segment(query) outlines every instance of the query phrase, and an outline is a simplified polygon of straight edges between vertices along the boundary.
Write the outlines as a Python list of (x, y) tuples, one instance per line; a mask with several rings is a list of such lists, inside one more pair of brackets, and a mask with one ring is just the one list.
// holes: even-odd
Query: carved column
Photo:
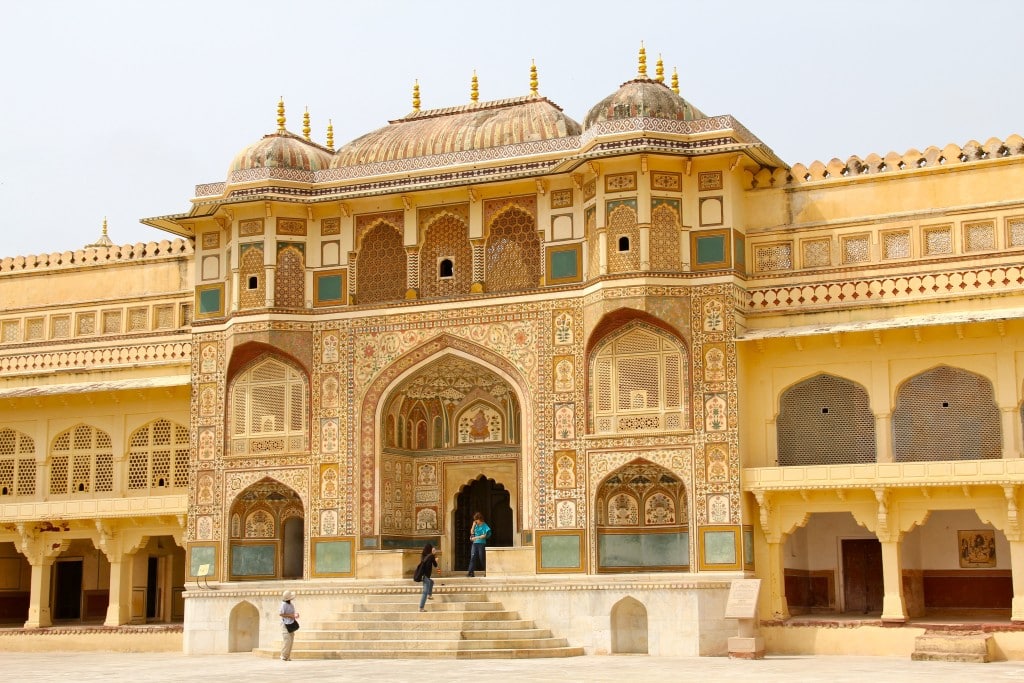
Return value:
[(892, 435), (891, 422), (892, 418), (891, 413), (875, 413), (876, 454), (877, 462), (889, 463), (894, 462), (894, 450), (892, 440)]
[(1004, 485), (1003, 489), (1007, 504), (1006, 521), (1003, 530), (1010, 547), (1011, 570), (1013, 595), (1011, 605), (1011, 621), (1017, 623), (1024, 622), (1024, 535), (1020, 526), (1018, 499), (1020, 487), (1016, 485)]
[(123, 531), (113, 532), (102, 520), (96, 520), (97, 537), (94, 542), (96, 546), (106, 557), (110, 565), (110, 584), (107, 613), (104, 626), (117, 626), (129, 623), (131, 619), (132, 571), (133, 554), (149, 540), (147, 536), (139, 536), (127, 542)]
[(485, 238), (473, 238), (470, 240), (472, 251), (472, 276), (471, 293), (483, 293), (485, 290), (485, 247), (486, 243)]
[(598, 230), (599, 269), (599, 275), (608, 275), (608, 241), (607, 228), (601, 226)]
[(1021, 424), (1020, 413), (1016, 405), (1010, 405), (1008, 406), (1000, 406), (1003, 449), (1002, 457), (1005, 459), (1012, 459), (1021, 458), (1021, 453), (1016, 449), (1019, 442), (1018, 430)]
[(651, 223), (642, 223), (638, 225), (639, 231), (639, 245), (640, 261), (639, 266), (641, 271), (649, 271), (651, 267), (650, 240), (651, 227)]
[(31, 565), (30, 588), (30, 601), (27, 620), (24, 625), (25, 628), (37, 628), (52, 626), (52, 613), (50, 599), (52, 569), (55, 559), (70, 546), (70, 540), (52, 540), (44, 538), (41, 533), (30, 529), (22, 523), (18, 523), (16, 527), (20, 537), (18, 549), (26, 558)]
[(884, 595), (882, 613), (881, 617), (883, 622), (905, 622), (907, 617), (903, 591), (901, 552), (902, 534), (895, 519), (890, 521), (888, 506), (888, 489), (875, 489), (874, 491), (878, 506), (876, 534), (881, 544)]
[[(419, 256), (419, 248), (415, 245), (406, 245), (407, 290), (405, 296), (406, 300), (413, 300), (418, 298), (418, 293), (420, 288), (421, 272), (421, 266)], [(427, 277), (436, 277), (436, 273), (428, 271)], [(429, 269), (437, 266), (434, 264), (426, 264)]]
[(763, 491), (754, 491), (759, 508), (759, 522), (767, 542), (768, 562), (768, 573), (766, 581), (766, 592), (768, 603), (768, 613), (775, 619), (784, 620), (790, 617), (785, 591), (784, 553), (785, 535), (781, 533), (768, 493)]

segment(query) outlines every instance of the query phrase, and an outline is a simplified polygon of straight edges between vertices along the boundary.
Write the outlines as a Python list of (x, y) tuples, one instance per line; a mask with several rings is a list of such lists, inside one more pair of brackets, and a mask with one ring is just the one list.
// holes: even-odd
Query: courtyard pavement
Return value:
[(975, 664), (936, 662), (913, 662), (908, 658), (828, 656), (773, 656), (757, 661), (732, 660), (725, 658), (666, 658), (631, 655), (589, 656), (561, 659), (507, 660), (374, 660), (284, 661), (262, 658), (246, 653), (219, 655), (187, 656), (175, 653), (59, 653), (0, 652), (0, 666), (7, 681), (136, 681), (140, 683), (195, 681), (225, 683), (231, 681), (261, 681), (285, 678), (298, 681), (449, 682), (465, 680), (556, 682), (593, 681), (597, 682), (710, 680), (719, 683), (801, 683), (805, 681), (828, 681), (832, 683), (887, 683), (891, 681), (926, 681), (930, 683), (974, 681), (1024, 681), (1024, 662), (1002, 662)]

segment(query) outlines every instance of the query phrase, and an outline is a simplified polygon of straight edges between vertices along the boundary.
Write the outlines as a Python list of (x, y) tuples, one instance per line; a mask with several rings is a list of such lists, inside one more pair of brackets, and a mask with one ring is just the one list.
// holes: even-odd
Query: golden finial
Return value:
[(674, 67), (672, 76), (671, 81), (671, 89), (676, 95), (680, 95), (679, 85), (678, 72), (676, 67)]
[(655, 79), (657, 82), (664, 83), (664, 67), (662, 57), (660, 53), (656, 63), (656, 74)]
[(278, 132), (285, 132), (285, 125), (286, 121), (285, 114), (285, 107), (282, 96), (279, 101), (277, 108), (277, 116)]
[(330, 118), (327, 128), (326, 146), (330, 151), (334, 152), (334, 134), (332, 121)]
[(420, 107), (421, 103), (420, 98), (420, 89), (418, 83), (418, 78), (414, 82), (412, 103), (413, 107), (413, 111), (420, 111)]
[(478, 86), (478, 80), (477, 75), (474, 69), (471, 84), (471, 102), (478, 102), (479, 97)]
[(638, 78), (642, 78), (647, 79), (646, 52), (642, 41), (641, 46), (639, 51), (638, 68)]
[(108, 235), (108, 226), (107, 217), (105, 216), (103, 220), (102, 229), (102, 237), (107, 237)]
[(113, 243), (108, 236), (107, 231), (107, 218), (104, 216), (101, 235), (94, 243), (83, 245), (87, 248), (100, 248), (113, 246)]
[(535, 63), (535, 60), (531, 60), (530, 75), (530, 91), (532, 96), (536, 97), (538, 94), (538, 84), (539, 86), (537, 70)]
[(310, 135), (311, 131), (310, 122), (310, 115), (307, 106), (303, 116), (303, 126), (302, 130), (305, 140), (311, 141)]

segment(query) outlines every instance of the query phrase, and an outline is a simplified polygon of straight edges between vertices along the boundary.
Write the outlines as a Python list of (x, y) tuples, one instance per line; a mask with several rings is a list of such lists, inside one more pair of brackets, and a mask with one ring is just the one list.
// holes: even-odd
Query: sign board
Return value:
[(210, 564), (203, 564), (198, 567), (196, 577), (205, 577), (210, 575)]
[(732, 581), (728, 597), (725, 615), (726, 618), (745, 619), (754, 619), (757, 615), (757, 603), (761, 579), (741, 579)]

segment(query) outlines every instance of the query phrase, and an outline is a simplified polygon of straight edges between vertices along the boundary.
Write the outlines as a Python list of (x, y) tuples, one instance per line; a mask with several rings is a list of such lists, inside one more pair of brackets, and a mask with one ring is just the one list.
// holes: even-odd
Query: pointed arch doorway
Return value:
[(453, 513), (454, 571), (464, 571), (468, 569), (470, 550), (469, 536), (474, 514), (479, 511), (492, 530), (491, 539), (487, 542), (488, 547), (512, 547), (514, 538), (513, 519), (510, 493), (503, 485), (481, 475), (460, 490), (456, 499), (456, 505)]

